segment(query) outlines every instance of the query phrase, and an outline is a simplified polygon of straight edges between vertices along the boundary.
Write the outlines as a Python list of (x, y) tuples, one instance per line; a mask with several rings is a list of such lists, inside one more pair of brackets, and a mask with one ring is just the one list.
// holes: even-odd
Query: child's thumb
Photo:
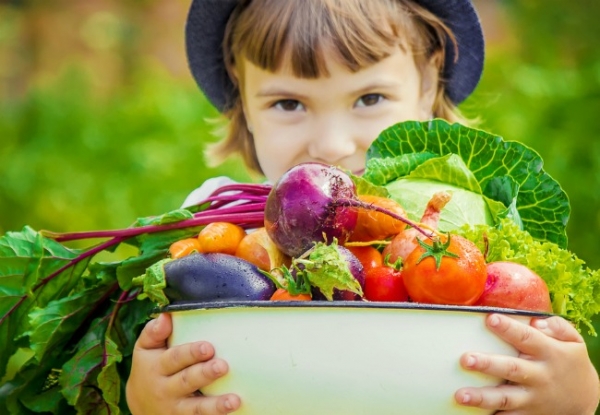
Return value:
[(172, 322), (170, 317), (171, 316), (165, 313), (161, 313), (158, 317), (148, 322), (142, 331), (137, 341), (136, 346), (143, 349), (150, 349), (167, 348), (167, 340), (172, 331)]

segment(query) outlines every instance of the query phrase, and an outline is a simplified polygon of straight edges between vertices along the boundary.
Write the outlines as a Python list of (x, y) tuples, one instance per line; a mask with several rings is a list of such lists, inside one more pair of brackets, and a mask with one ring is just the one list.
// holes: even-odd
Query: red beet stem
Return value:
[(412, 227), (422, 234), (426, 237), (431, 239), (437, 235), (434, 232), (425, 230), (417, 223), (405, 217), (399, 215), (384, 208), (377, 206), (373, 204), (365, 203), (359, 200), (353, 199), (336, 199), (335, 204), (339, 206), (357, 207), (362, 209), (374, 211), (382, 213), (402, 222)]

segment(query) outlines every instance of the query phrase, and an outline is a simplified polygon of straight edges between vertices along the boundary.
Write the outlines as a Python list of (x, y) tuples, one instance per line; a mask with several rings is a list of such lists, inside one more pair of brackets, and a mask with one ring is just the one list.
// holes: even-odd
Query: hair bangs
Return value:
[[(397, 46), (412, 48), (414, 41), (407, 37), (414, 32), (413, 24), (399, 0), (374, 1), (354, 0), (298, 0), (292, 1), (270, 0), (252, 0), (246, 2), (246, 6), (239, 9), (239, 14), (230, 20), (235, 30), (225, 38), (232, 56), (227, 57), (230, 66), (236, 66), (237, 60), (244, 58), (261, 68), (274, 72), (284, 64), (290, 64), (293, 75), (304, 78), (315, 78), (328, 75), (326, 61), (333, 56), (338, 62), (353, 72), (386, 58)], [(399, 45), (399, 39), (405, 40)]]

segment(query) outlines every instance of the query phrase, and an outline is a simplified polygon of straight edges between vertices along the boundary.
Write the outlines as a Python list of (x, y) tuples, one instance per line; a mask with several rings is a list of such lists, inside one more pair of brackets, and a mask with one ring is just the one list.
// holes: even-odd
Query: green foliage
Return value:
[(118, 364), (126, 357), (128, 365), (136, 337), (154, 305), (149, 301), (135, 301), (135, 294), (120, 290), (117, 280), (117, 267), (111, 263), (89, 265), (89, 257), (82, 256), (83, 251), (70, 249), (26, 227), (21, 233), (9, 232), (0, 238), (0, 278), (3, 282), (3, 289), (0, 295), (0, 343), (4, 345), (0, 357), (0, 378), (5, 378), (8, 359), (22, 349), (31, 351), (30, 356), (22, 363), (17, 372), (6, 379), (0, 392), (0, 406), (12, 414), (36, 412), (68, 413), (74, 410), (64, 408), (67, 403), (81, 413), (114, 413), (120, 402), (121, 390), (124, 384), (118, 374)]

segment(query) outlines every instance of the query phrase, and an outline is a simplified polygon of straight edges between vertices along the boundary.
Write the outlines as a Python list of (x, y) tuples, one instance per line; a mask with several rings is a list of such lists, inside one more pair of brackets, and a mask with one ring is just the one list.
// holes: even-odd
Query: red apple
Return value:
[(551, 302), (548, 287), (543, 279), (527, 267), (517, 263), (509, 262), (492, 262), (487, 265), (487, 280), (484, 292), (475, 305), (507, 308), (545, 312), (552, 312)]

